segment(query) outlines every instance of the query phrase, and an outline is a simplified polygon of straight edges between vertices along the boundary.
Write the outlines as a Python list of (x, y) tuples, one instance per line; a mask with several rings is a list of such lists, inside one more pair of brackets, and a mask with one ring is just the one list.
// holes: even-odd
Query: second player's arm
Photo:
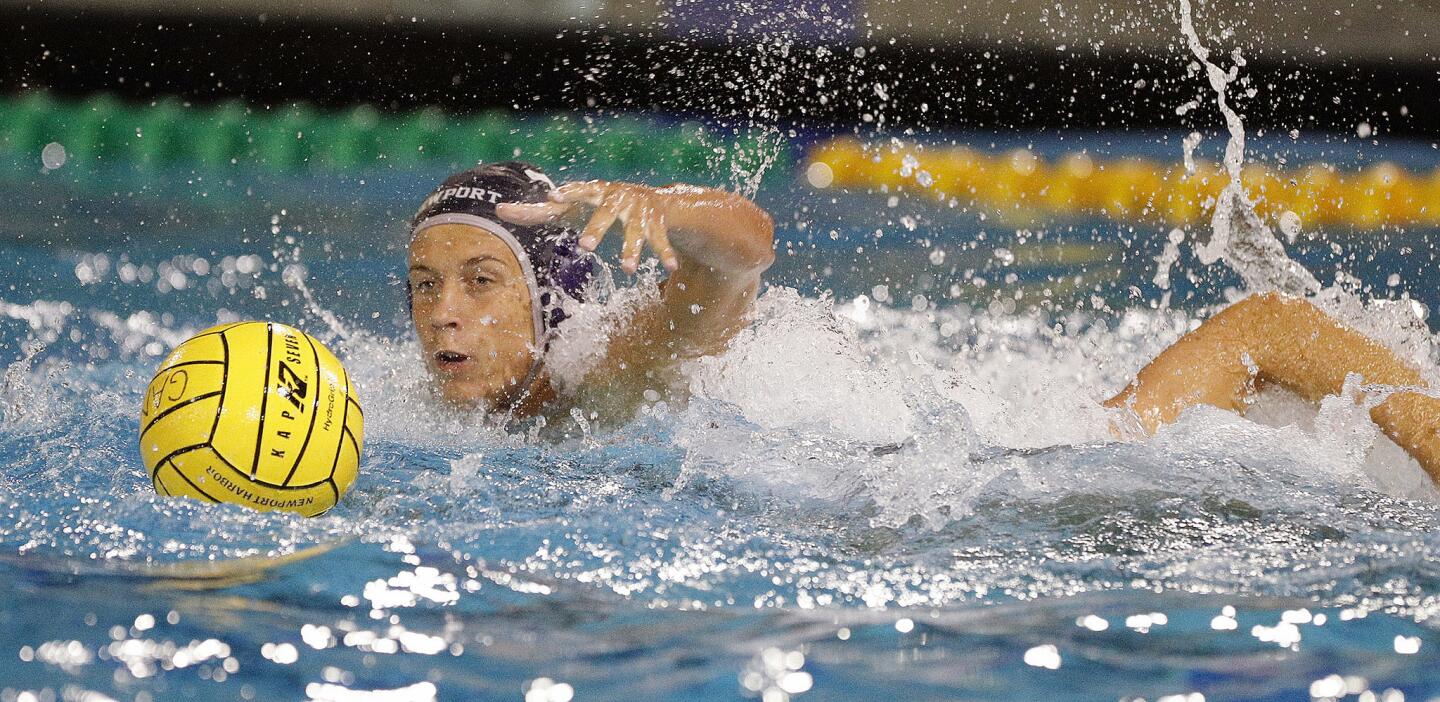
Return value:
[[(1356, 372), (1366, 384), (1399, 387), (1425, 387), (1421, 374), (1383, 345), (1341, 324), (1305, 300), (1273, 293), (1249, 297), (1220, 312), (1158, 355), (1124, 390), (1104, 403), (1111, 408), (1127, 408), (1143, 430), (1153, 433), (1161, 424), (1174, 421), (1185, 408), (1202, 403), (1243, 413), (1257, 387), (1267, 382), (1281, 385), (1312, 401), (1340, 392), (1347, 374)], [(1416, 458), (1433, 479), (1440, 483), (1440, 399), (1423, 393), (1399, 391), (1370, 410), (1371, 417), (1385, 434)]]

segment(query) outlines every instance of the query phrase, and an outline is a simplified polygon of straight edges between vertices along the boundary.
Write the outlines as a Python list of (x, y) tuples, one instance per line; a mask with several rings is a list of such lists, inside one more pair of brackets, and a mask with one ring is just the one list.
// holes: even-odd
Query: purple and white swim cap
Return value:
[(564, 309), (566, 300), (583, 300), (587, 286), (596, 273), (596, 257), (578, 246), (579, 232), (558, 224), (523, 226), (502, 222), (494, 211), (498, 203), (547, 202), (556, 185), (537, 167), (527, 163), (511, 161), (481, 165), (450, 176), (424, 201), (412, 221), (412, 238), (427, 228), (444, 224), (465, 224), (490, 232), (509, 246), (519, 262), (530, 292), (535, 343), (543, 349), (548, 345), (551, 331), (568, 316)]

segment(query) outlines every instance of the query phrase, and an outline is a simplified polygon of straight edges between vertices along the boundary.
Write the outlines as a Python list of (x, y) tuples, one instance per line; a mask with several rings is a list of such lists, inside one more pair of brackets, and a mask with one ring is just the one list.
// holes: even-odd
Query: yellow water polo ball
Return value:
[(285, 324), (251, 321), (213, 327), (180, 344), (164, 360), (147, 389), (141, 410), (139, 443), (142, 459), (159, 494), (241, 505), (259, 510), (285, 510), (313, 517), (333, 507), (356, 479), (363, 438), (363, 415), (350, 379), (339, 360), (314, 338)]

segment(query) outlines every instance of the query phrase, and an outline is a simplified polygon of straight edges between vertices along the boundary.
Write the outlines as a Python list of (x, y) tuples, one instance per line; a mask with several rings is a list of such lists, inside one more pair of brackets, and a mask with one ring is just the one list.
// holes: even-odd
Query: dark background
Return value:
[[(1169, 5), (1156, 5), (1142, 23), (1076, 41), (1073, 31), (1031, 26), (1024, 42), (995, 33), (876, 25), (856, 3), (836, 2), (825, 17), (813, 2), (785, 14), (763, 2), (727, 24), (715, 3), (688, 3), (630, 23), (597, 10), (589, 18), (544, 17), (483, 22), (483, 8), (468, 16), (382, 12), (271, 11), (137, 4), (1, 2), (0, 91), (12, 94), (39, 88), (74, 97), (102, 91), (137, 101), (172, 96), (199, 103), (237, 97), (259, 106), (304, 101), (331, 108), (365, 102), (391, 112), (432, 104), (463, 112), (491, 108), (657, 112), (829, 130), (1078, 129), (1195, 128), (1220, 122), (1203, 75), (1193, 70)], [(1242, 15), (1203, 32), (1221, 65), (1230, 66), (1230, 47), (1244, 48), (1243, 82), (1232, 93), (1250, 130), (1353, 131), (1363, 121), (1379, 133), (1430, 139), (1440, 132), (1440, 66), (1431, 50), (1428, 2), (1418, 9), (1422, 21), (1392, 55), (1338, 26), (1329, 35), (1342, 50), (1328, 50), (1314, 28), (1327, 26), (1323, 3), (1298, 12), (1316, 25), (1265, 34)], [(942, 3), (886, 3), (886, 9), (913, 4), (948, 17)], [(1175, 107), (1194, 98), (1200, 106), (1180, 116)], [(1377, 10), (1366, 16), (1393, 23), (1396, 16)], [(1016, 11), (1035, 9), (1033, 3), (1015, 2)], [(1198, 12), (1240, 13), (1206, 6)]]

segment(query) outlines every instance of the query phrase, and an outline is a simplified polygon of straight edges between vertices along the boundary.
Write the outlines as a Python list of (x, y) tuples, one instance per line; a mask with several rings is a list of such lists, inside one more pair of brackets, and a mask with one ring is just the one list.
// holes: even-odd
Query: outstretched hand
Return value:
[(568, 218), (576, 224), (584, 220), (585, 210), (591, 211), (578, 243), (584, 249), (594, 251), (617, 222), (621, 224), (624, 234), (620, 263), (625, 272), (634, 273), (638, 268), (643, 246), (648, 243), (666, 269), (673, 272), (679, 268), (679, 259), (668, 238), (667, 215), (669, 201), (679, 195), (673, 188), (656, 188), (637, 184), (597, 180), (565, 183), (550, 193), (551, 201), (538, 203), (499, 203), (495, 211), (500, 218), (515, 224), (531, 226)]
[(579, 246), (593, 252), (618, 221), (624, 236), (620, 261), (622, 270), (634, 274), (647, 244), (671, 273), (653, 302), (634, 311), (622, 329), (610, 338), (604, 358), (589, 371), (583, 384), (602, 394), (606, 401), (634, 408), (644, 401), (645, 391), (658, 388), (681, 361), (719, 352), (747, 322), (764, 270), (774, 262), (774, 225), (769, 215), (746, 197), (721, 189), (682, 184), (651, 187), (639, 184), (595, 180), (563, 184), (550, 192), (549, 202), (496, 204), (496, 215), (503, 220), (528, 227), (558, 221), (580, 230)]

